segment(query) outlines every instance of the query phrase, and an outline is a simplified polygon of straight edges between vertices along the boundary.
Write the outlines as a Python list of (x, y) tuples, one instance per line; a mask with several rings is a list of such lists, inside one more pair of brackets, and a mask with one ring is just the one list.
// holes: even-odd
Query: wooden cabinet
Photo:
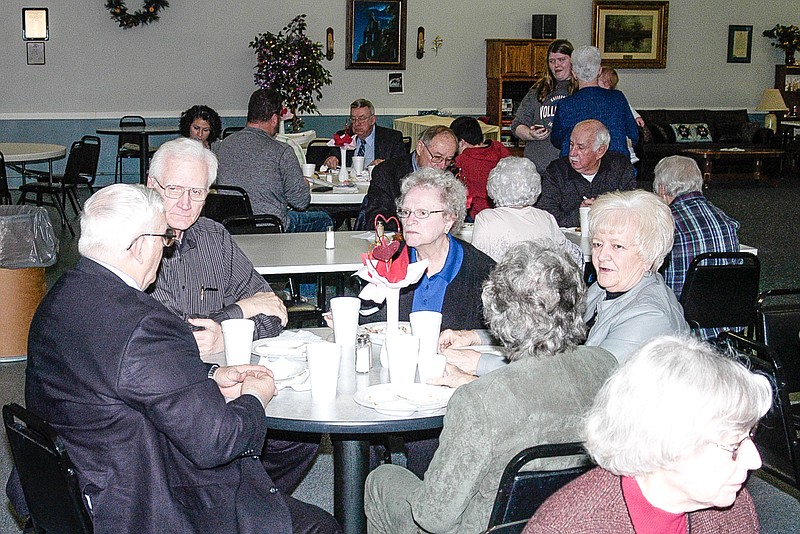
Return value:
[(797, 114), (800, 109), (800, 65), (776, 65), (775, 72), (775, 88), (779, 89), (789, 110), (783, 118), (791, 120), (797, 120), (800, 115)]
[(511, 135), (510, 126), (519, 105), (530, 88), (547, 67), (547, 49), (552, 41), (548, 39), (486, 39), (486, 73), (487, 81), (486, 112), (490, 123), (501, 127), (501, 140), (513, 147), (517, 146), (518, 140)]

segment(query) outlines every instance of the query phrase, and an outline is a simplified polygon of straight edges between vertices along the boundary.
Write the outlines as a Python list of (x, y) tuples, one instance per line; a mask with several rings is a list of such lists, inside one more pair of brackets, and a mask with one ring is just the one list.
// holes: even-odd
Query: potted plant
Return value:
[(785, 26), (777, 23), (772, 29), (763, 31), (763, 36), (774, 39), (771, 45), (777, 48), (784, 50), (786, 55), (786, 64), (791, 65), (795, 64), (795, 52), (800, 50), (800, 28), (795, 25)]
[(296, 133), (302, 128), (303, 122), (298, 113), (319, 113), (315, 98), (319, 101), (322, 97), (321, 88), (332, 83), (331, 73), (321, 63), (324, 56), (321, 43), (311, 41), (305, 34), (306, 26), (305, 13), (296, 17), (276, 35), (270, 32), (260, 34), (248, 45), (256, 51), (258, 64), (256, 65), (255, 84), (260, 87), (273, 89), (282, 95), (284, 104), (293, 115), (292, 122), (292, 131)]

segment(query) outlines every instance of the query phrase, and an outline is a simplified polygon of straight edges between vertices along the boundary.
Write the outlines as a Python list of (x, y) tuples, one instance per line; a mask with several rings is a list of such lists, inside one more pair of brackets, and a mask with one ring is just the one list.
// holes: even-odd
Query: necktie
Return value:
[(363, 141), (361, 141), (356, 156), (361, 157), (363, 157), (365, 154), (365, 142)]

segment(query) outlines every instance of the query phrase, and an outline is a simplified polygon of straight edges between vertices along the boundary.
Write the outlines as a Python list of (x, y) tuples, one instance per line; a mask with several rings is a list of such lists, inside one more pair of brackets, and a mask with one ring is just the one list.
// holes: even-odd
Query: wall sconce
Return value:
[(330, 61), (333, 60), (335, 52), (334, 51), (334, 31), (332, 27), (328, 27), (326, 31), (326, 59)]
[(22, 38), (26, 41), (45, 41), (49, 40), (49, 20), (47, 8), (22, 8)]
[(417, 59), (423, 59), (425, 52), (425, 31), (424, 27), (418, 27), (417, 36), (417, 42), (416, 55)]

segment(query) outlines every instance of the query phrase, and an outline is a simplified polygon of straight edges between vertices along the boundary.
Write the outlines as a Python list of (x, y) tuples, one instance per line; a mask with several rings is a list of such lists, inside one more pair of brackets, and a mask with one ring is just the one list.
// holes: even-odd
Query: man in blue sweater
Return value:
[(579, 122), (589, 119), (597, 119), (609, 130), (611, 137), (609, 150), (629, 156), (627, 137), (635, 145), (638, 140), (638, 130), (629, 104), (623, 93), (617, 90), (610, 90), (599, 87), (598, 83), (601, 61), (599, 48), (591, 46), (583, 46), (575, 50), (571, 56), (573, 76), (578, 80), (579, 91), (560, 101), (554, 119), (550, 139), (554, 146), (561, 149), (560, 156), (566, 156), (569, 152), (570, 135), (573, 129)]

